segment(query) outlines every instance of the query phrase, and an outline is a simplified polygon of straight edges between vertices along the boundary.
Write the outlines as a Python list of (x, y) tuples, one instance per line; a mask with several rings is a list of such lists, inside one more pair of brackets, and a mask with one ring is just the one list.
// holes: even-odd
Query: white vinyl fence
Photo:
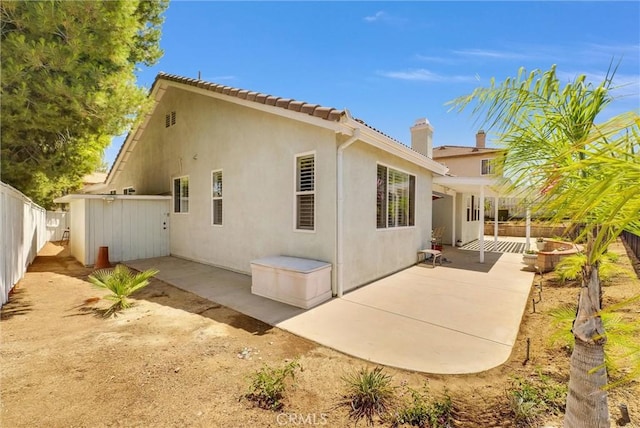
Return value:
[(46, 211), (46, 241), (59, 241), (62, 239), (64, 231), (70, 227), (70, 213), (63, 211)]
[(46, 210), (34, 203), (23, 194), (5, 183), (0, 182), (0, 297), (2, 306), (8, 301), (9, 292), (24, 275), (28, 267), (34, 260), (38, 252), (45, 244), (47, 240), (46, 227)]

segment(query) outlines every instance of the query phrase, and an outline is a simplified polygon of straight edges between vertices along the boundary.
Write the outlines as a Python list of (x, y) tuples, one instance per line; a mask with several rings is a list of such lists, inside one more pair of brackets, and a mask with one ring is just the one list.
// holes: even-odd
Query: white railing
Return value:
[(24, 275), (28, 267), (34, 260), (38, 252), (45, 244), (47, 240), (46, 225), (46, 210), (34, 203), (22, 193), (10, 186), (0, 182), (0, 301), (2, 305), (8, 301), (9, 292)]

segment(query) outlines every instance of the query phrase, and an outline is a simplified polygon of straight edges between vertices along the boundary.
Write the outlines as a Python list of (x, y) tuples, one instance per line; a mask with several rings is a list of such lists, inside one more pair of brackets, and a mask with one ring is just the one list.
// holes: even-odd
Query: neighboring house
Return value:
[(481, 129), (476, 135), (476, 143), (474, 147), (462, 146), (441, 146), (433, 148), (433, 159), (447, 166), (449, 170), (449, 174), (453, 176), (478, 177), (495, 176), (495, 161), (502, 156), (503, 150), (495, 148), (486, 148), (486, 133)]
[[(486, 133), (480, 129), (476, 135), (476, 143), (474, 147), (456, 146), (442, 146), (433, 148), (433, 159), (444, 164), (449, 170), (449, 175), (463, 177), (484, 177), (499, 181), (502, 177), (497, 173), (496, 165), (505, 155), (504, 149), (486, 148)], [(526, 211), (521, 199), (513, 197), (500, 197), (498, 203), (498, 217), (499, 221), (506, 221), (514, 217), (519, 218), (525, 217)], [(495, 202), (493, 198), (487, 200), (485, 209), (487, 218), (494, 219), (495, 215)], [(478, 209), (477, 205), (469, 200), (464, 203), (470, 207), (474, 204), (476, 213)]]
[(264, 257), (286, 255), (329, 262), (332, 266), (332, 294), (337, 295), (415, 264), (417, 250), (429, 247), (432, 228), (432, 185), (434, 177), (446, 175), (446, 167), (432, 159), (432, 129), (426, 120), (419, 121), (412, 129), (412, 149), (351, 116), (349, 112), (168, 74), (159, 73), (149, 95), (154, 101), (153, 109), (127, 137), (105, 182), (105, 189), (131, 189), (138, 195), (172, 195), (168, 229), (171, 255), (250, 274), (250, 261)]
[[(496, 163), (503, 157), (504, 150), (486, 147), (486, 134), (481, 129), (476, 135), (476, 146), (442, 146), (433, 148), (433, 159), (444, 164), (449, 170), (448, 177), (437, 179), (434, 187), (433, 226), (445, 229), (443, 243), (453, 245), (457, 243), (464, 244), (477, 239), (484, 233), (484, 218), (495, 218), (495, 202), (498, 197), (498, 208), (511, 207), (511, 212), (517, 203), (517, 199), (500, 197), (496, 190), (499, 186), (500, 177), (496, 173)], [(508, 208), (498, 213), (504, 215), (505, 219), (510, 216)]]

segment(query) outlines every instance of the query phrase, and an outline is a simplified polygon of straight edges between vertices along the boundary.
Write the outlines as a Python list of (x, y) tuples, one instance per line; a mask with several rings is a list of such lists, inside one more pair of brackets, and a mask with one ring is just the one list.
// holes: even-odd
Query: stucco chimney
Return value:
[(433, 146), (432, 142), (434, 129), (426, 118), (421, 118), (416, 120), (415, 124), (410, 128), (411, 134), (411, 148), (416, 151), (430, 158), (433, 158)]
[(485, 148), (486, 138), (486, 134), (484, 130), (479, 130), (476, 135), (476, 148)]

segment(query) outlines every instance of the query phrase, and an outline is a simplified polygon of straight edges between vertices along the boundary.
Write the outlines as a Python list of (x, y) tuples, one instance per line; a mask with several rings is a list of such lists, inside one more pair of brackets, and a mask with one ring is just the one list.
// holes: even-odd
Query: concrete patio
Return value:
[(159, 268), (158, 279), (320, 344), (359, 358), (390, 366), (427, 373), (456, 374), (480, 372), (498, 366), (507, 360), (514, 345), (533, 280), (533, 273), (522, 270), (521, 254), (486, 252), (484, 264), (478, 263), (478, 252), (445, 247), (443, 266), (432, 267), (430, 263), (413, 266), (308, 310), (301, 309), (250, 294), (251, 280), (249, 276), (173, 257), (164, 257), (126, 262), (128, 266), (140, 270)]

